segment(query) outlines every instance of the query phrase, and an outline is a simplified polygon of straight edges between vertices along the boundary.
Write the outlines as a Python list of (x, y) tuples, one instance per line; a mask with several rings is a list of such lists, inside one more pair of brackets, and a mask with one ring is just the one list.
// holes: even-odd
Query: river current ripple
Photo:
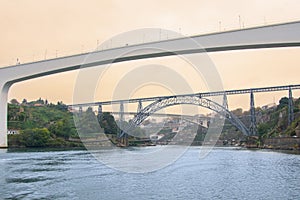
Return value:
[[(163, 169), (149, 173), (134, 174), (126, 173), (112, 169), (100, 163), (87, 151), (83, 150), (63, 151), (15, 152), (9, 152), (0, 149), (0, 199), (102, 199), (106, 200), (119, 199), (137, 200), (146, 199), (216, 199), (300, 199), (300, 155), (258, 150), (254, 151), (232, 148), (215, 148), (205, 159), (199, 159), (199, 147), (191, 147), (178, 161)], [(147, 148), (161, 148), (157, 147), (137, 148), (133, 151), (147, 151)]]

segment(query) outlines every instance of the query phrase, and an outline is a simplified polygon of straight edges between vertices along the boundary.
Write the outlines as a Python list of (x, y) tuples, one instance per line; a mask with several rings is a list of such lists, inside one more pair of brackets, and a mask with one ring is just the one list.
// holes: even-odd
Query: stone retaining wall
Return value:
[(300, 150), (300, 138), (296, 137), (284, 137), (280, 138), (271, 138), (265, 139), (263, 146), (263, 148), (279, 149), (296, 150)]

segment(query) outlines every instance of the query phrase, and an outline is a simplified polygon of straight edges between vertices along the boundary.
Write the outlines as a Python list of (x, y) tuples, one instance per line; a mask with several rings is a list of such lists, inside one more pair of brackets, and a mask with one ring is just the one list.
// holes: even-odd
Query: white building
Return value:
[(12, 135), (19, 134), (19, 130), (15, 130), (11, 129), (7, 131), (8, 136), (9, 135)]

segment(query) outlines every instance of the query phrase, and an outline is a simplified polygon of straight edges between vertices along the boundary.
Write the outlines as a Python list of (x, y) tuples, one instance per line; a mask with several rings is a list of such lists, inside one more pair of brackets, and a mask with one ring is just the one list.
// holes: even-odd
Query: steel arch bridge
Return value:
[(164, 108), (177, 105), (184, 104), (195, 105), (203, 107), (214, 111), (228, 120), (245, 135), (250, 135), (250, 132), (248, 128), (233, 114), (226, 108), (215, 102), (209, 99), (200, 97), (200, 96), (191, 95), (187, 95), (185, 96), (173, 96), (166, 98), (160, 99), (155, 101), (139, 111), (133, 119), (132, 119), (130, 127), (137, 126), (143, 122), (146, 118), (158, 111)]

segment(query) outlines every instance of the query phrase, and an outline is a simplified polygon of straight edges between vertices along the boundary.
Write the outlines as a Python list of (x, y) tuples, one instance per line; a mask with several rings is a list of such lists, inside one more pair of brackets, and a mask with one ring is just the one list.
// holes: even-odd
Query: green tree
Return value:
[(279, 104), (277, 107), (277, 109), (280, 109), (286, 106), (288, 106), (289, 99), (286, 97), (284, 97), (280, 99)]
[(66, 105), (61, 101), (57, 102), (57, 105), (56, 106), (59, 110), (66, 111), (68, 110), (68, 106)]
[(102, 128), (104, 129), (104, 133), (107, 134), (116, 134), (120, 131), (116, 122), (113, 116), (108, 112), (104, 112), (103, 114), (99, 115), (98, 116), (98, 120), (101, 127)]
[(238, 117), (243, 115), (243, 111), (242, 108), (238, 108), (232, 111), (231, 111), (235, 116), (239, 116)]
[(261, 136), (268, 133), (269, 132), (271, 128), (270, 123), (262, 123), (258, 125), (257, 130), (259, 136)]
[(15, 99), (13, 99), (9, 102), (11, 102), (11, 104), (17, 105), (21, 104)]
[(89, 134), (98, 133), (101, 131), (100, 126), (98, 122), (97, 118), (91, 107), (89, 107), (86, 111), (75, 115), (75, 120), (77, 121), (76, 125), (80, 132), (84, 134)]
[(74, 129), (72, 127), (68, 118), (64, 118), (64, 119), (58, 121), (50, 125), (49, 130), (50, 132), (58, 137), (63, 137), (65, 139), (69, 139), (70, 136), (74, 134)]
[(27, 104), (27, 100), (25, 99), (23, 99), (22, 102), (22, 104)]
[(27, 129), (21, 132), (21, 144), (25, 145), (27, 147), (45, 147), (51, 138), (49, 130), (46, 128), (35, 128), (33, 129)]

